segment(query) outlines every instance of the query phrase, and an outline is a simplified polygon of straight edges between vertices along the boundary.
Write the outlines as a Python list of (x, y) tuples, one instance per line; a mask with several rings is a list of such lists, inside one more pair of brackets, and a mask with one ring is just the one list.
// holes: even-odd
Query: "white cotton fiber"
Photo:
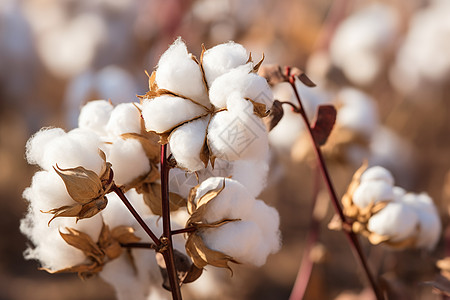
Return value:
[(200, 153), (205, 140), (206, 130), (208, 123), (208, 118), (204, 117), (185, 124), (171, 133), (169, 140), (170, 149), (179, 167), (192, 171), (196, 171), (205, 167), (203, 163), (200, 159)]
[(198, 188), (195, 201), (197, 202), (202, 196), (210, 190), (215, 190), (223, 186), (225, 182), (225, 187), (214, 200), (209, 203), (205, 215), (205, 220), (203, 221), (210, 223), (219, 221), (225, 219), (236, 219), (248, 215), (254, 204), (255, 200), (248, 192), (244, 186), (235, 180), (222, 177), (211, 177), (203, 182)]
[(239, 182), (246, 187), (249, 193), (254, 197), (256, 197), (263, 191), (267, 184), (267, 177), (269, 169), (268, 156), (266, 159), (258, 160), (238, 160), (233, 162), (231, 175), (233, 179)]
[(207, 113), (207, 111), (202, 107), (186, 99), (165, 95), (148, 100), (145, 100), (142, 106), (142, 115), (145, 121), (146, 129), (149, 131), (154, 131), (158, 133), (163, 133), (184, 122), (190, 120)]
[(200, 67), (192, 58), (191, 54), (188, 53), (185, 43), (179, 37), (160, 58), (156, 72), (156, 83), (160, 89), (166, 89), (183, 96), (196, 100), (206, 106), (209, 105), (205, 87)]
[(371, 202), (376, 203), (383, 201), (390, 201), (394, 199), (393, 186), (383, 181), (370, 181), (368, 182), (363, 182), (358, 186), (353, 195), (353, 201), (358, 207), (363, 208), (367, 207)]
[(109, 119), (114, 107), (110, 102), (103, 100), (97, 100), (95, 101), (91, 101), (82, 107), (79, 115), (78, 122), (79, 128), (88, 129), (93, 131), (101, 135), (105, 135), (105, 126)]
[(380, 166), (375, 166), (367, 169), (361, 176), (361, 182), (366, 182), (380, 180), (392, 185), (394, 184), (394, 179), (390, 171)]
[(248, 61), (249, 55), (246, 50), (242, 45), (232, 42), (222, 44), (218, 45), (205, 51), (203, 58), (203, 66), (205, 73), (206, 79), (209, 86), (211, 86), (215, 79), (220, 76), (224, 74), (232, 69), (244, 64)]
[(110, 119), (106, 125), (106, 129), (107, 133), (111, 135), (118, 136), (125, 133), (141, 133), (141, 120), (140, 113), (137, 107), (141, 106), (136, 103), (123, 103), (118, 105), (117, 105), (111, 113)]
[(108, 145), (109, 150), (107, 154), (107, 160), (112, 164), (112, 168), (114, 172), (114, 182), (118, 185), (122, 185), (130, 182), (140, 176), (144, 175), (150, 171), (150, 165), (141, 143), (136, 139), (130, 138), (128, 139), (116, 138), (111, 145)]
[(342, 106), (338, 111), (336, 119), (336, 123), (341, 127), (350, 129), (351, 130), (362, 134), (368, 138), (372, 136), (378, 126), (378, 115), (376, 106), (373, 99), (366, 94), (358, 90), (351, 88), (344, 88), (337, 95), (338, 100)]
[(208, 129), (208, 139), (210, 148), (215, 156), (223, 159), (232, 161), (242, 159), (260, 159), (267, 155), (268, 147), (268, 134), (260, 118), (252, 114), (251, 110), (245, 108), (245, 110), (235, 111), (238, 113), (227, 111), (220, 112), (215, 114), (210, 123)]
[(222, 108), (226, 106), (228, 97), (231, 91), (234, 93), (238, 93), (241, 98), (248, 98), (259, 103), (265, 104), (268, 111), (271, 107), (274, 99), (270, 86), (268, 84), (266, 79), (254, 73), (251, 73), (252, 68), (252, 64), (245, 64), (247, 65), (240, 66), (218, 77), (211, 85), (209, 93), (210, 101), (215, 107)]
[(43, 165), (43, 159), (45, 152), (47, 144), (55, 139), (63, 136), (66, 134), (63, 129), (59, 128), (53, 128), (47, 127), (43, 128), (32, 136), (27, 142), (26, 147), (26, 157), (29, 164)]
[(442, 227), (440, 218), (437, 210), (431, 198), (426, 194), (419, 194), (407, 193), (402, 199), (403, 203), (411, 207), (415, 211), (417, 215), (419, 220), (420, 228), (417, 238), (416, 246), (420, 248), (425, 248), (430, 250), (434, 249), (439, 239), (441, 233)]
[(386, 235), (390, 237), (391, 241), (396, 242), (401, 241), (414, 236), (418, 223), (418, 217), (414, 210), (407, 205), (397, 202), (392, 202), (387, 204), (387, 206), (370, 218), (368, 224), (368, 229), (372, 232), (374, 232), (380, 235)]

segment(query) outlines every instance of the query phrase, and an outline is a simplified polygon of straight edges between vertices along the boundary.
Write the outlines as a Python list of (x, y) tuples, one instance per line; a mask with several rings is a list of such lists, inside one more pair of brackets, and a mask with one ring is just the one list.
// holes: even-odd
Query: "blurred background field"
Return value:
[[(397, 184), (413, 192), (427, 192), (434, 200), (442, 216), (443, 234), (437, 248), (430, 254), (416, 250), (395, 251), (382, 246), (371, 246), (361, 238), (372, 268), (399, 299), (439, 299), (423, 281), (433, 280), (439, 272), (433, 264), (448, 254), (450, 249), (447, 230), (450, 194), (450, 7), (449, 1), (401, 0), (386, 1), (326, 0), (247, 1), (227, 0), (168, 1), (120, 0), (0, 0), (0, 212), (0, 299), (112, 299), (115, 293), (97, 277), (82, 283), (75, 275), (50, 275), (38, 269), (38, 262), (24, 260), (22, 254), (28, 242), (19, 231), (19, 222), (26, 212), (26, 204), (21, 195), (37, 168), (28, 165), (24, 159), (25, 143), (30, 136), (44, 126), (56, 126), (69, 130), (76, 127), (79, 108), (89, 100), (109, 99), (114, 103), (137, 101), (136, 94), (144, 94), (148, 87), (144, 70), (151, 71), (161, 55), (177, 36), (182, 36), (193, 53), (200, 55), (202, 42), (207, 48), (231, 40), (243, 44), (256, 59), (265, 54), (265, 64), (291, 65), (303, 68), (318, 87), (304, 91), (303, 98), (312, 108), (319, 103), (331, 102), (351, 110), (342, 89), (350, 87), (359, 90), (356, 102), (364, 101), (363, 107), (355, 105), (366, 118), (360, 127), (333, 132), (325, 151), (338, 194), (343, 195), (353, 173), (366, 157), (373, 164), (381, 164), (393, 172)], [(267, 264), (261, 269), (237, 266), (233, 277), (223, 284), (222, 299), (285, 299), (289, 296), (301, 259), (310, 222), (314, 178), (307, 144), (302, 141), (301, 126), (291, 118), (270, 138), (273, 144), (272, 165), (268, 187), (261, 197), (280, 211), (283, 246), (280, 252), (269, 257)], [(353, 257), (344, 235), (327, 229), (327, 224), (333, 215), (330, 207), (320, 226), (319, 244), (314, 251), (316, 261), (305, 299), (370, 299), (370, 293), (364, 290), (365, 279)]]

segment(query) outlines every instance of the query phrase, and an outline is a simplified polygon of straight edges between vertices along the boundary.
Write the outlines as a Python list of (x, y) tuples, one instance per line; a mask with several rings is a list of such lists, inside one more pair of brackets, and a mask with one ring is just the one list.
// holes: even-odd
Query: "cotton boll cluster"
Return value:
[(202, 196), (211, 191), (223, 185), (223, 188), (212, 200), (208, 202), (201, 220), (204, 224), (209, 224), (225, 220), (234, 219), (234, 221), (224, 224), (216, 228), (210, 228), (204, 229), (201, 235), (207, 247), (230, 256), (235, 260), (244, 263), (248, 263), (260, 266), (264, 264), (268, 255), (279, 250), (280, 244), (279, 229), (279, 216), (277, 211), (273, 208), (268, 206), (261, 200), (257, 200), (248, 192), (244, 186), (235, 180), (221, 177), (211, 177), (200, 184), (197, 189), (194, 201), (197, 205), (202, 205)]
[(412, 95), (430, 87), (440, 86), (449, 80), (450, 73), (450, 59), (447, 54), (449, 51), (449, 44), (443, 41), (442, 37), (448, 36), (450, 32), (450, 22), (448, 15), (450, 12), (450, 4), (446, 1), (432, 1), (429, 6), (415, 13), (409, 24), (409, 30), (397, 54), (390, 76), (391, 82), (400, 91)]
[(337, 29), (330, 46), (330, 53), (333, 64), (340, 68), (348, 78), (353, 82), (360, 85), (366, 85), (371, 83), (377, 76), (382, 68), (389, 46), (395, 40), (398, 27), (398, 17), (392, 7), (378, 3), (369, 6), (355, 13), (342, 22)]
[(394, 180), (392, 174), (387, 170), (381, 167), (377, 166), (368, 169), (363, 173), (357, 186), (351, 193), (352, 202), (359, 210), (359, 220), (362, 220), (361, 215), (369, 213), (366, 226), (368, 232), (365, 233), (371, 242), (376, 244), (381, 242), (385, 242), (392, 246), (403, 247), (407, 247), (411, 246), (431, 250), (436, 246), (441, 232), (441, 225), (439, 216), (436, 208), (431, 198), (425, 194), (421, 194), (407, 193), (404, 189), (394, 186)]
[(206, 167), (209, 161), (213, 161), (216, 157), (231, 161), (243, 159), (257, 159), (267, 156), (267, 132), (260, 118), (271, 108), (273, 100), (272, 92), (266, 80), (256, 74), (257, 65), (249, 61), (249, 55), (243, 46), (232, 42), (216, 46), (203, 52), (199, 61), (189, 53), (183, 41), (179, 37), (161, 57), (157, 69), (150, 78), (150, 91), (143, 97), (142, 114), (148, 131), (153, 131), (168, 139), (172, 153), (179, 166), (187, 171), (198, 171)]

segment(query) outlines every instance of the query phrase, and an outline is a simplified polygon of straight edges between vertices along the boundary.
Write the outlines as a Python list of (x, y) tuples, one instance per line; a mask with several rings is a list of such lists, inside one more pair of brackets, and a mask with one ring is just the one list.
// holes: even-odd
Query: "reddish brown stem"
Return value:
[(169, 191), (168, 182), (170, 167), (168, 163), (167, 156), (167, 144), (161, 146), (161, 158), (160, 162), (161, 166), (161, 188), (162, 208), (163, 230), (163, 238), (166, 244), (167, 242), (165, 251), (162, 251), (166, 266), (173, 299), (176, 300), (181, 300), (182, 298), (174, 259), (174, 255), (170, 219), (169, 196)]
[(134, 248), (151, 249), (156, 250), (157, 248), (157, 246), (155, 244), (151, 243), (126, 243), (124, 244), (120, 244), (121, 247), (126, 248)]
[(173, 235), (186, 233), (190, 233), (195, 231), (198, 229), (195, 227), (187, 227), (185, 228), (184, 228), (176, 230), (171, 231), (172, 236)]
[(310, 221), (308, 234), (306, 240), (306, 246), (305, 246), (300, 266), (295, 283), (290, 296), (289, 300), (303, 299), (310, 279), (313, 267), (313, 262), (310, 257), (312, 249), (317, 242), (319, 235), (320, 224), (320, 220), (314, 212), (318, 203), (321, 204), (317, 201), (319, 190), (319, 173), (316, 165), (314, 168), (314, 181), (312, 203), (312, 208), (311, 215), (312, 217)]
[(125, 205), (130, 212), (132, 214), (139, 224), (153, 241), (158, 247), (161, 243), (160, 241), (144, 221), (142, 218), (134, 208), (125, 195), (121, 189), (114, 184), (111, 188), (112, 191), (115, 192)]
[[(295, 77), (290, 75), (289, 81), (299, 105), (299, 111), (304, 121), (313, 145), (314, 150), (316, 155), (320, 170), (324, 179), (334, 208), (343, 224), (348, 223), (341, 207), (327, 168), (320, 148), (316, 142), (313, 135), (309, 120), (303, 108), (302, 102), (295, 84)], [(363, 269), (367, 277), (375, 295), (378, 300), (384, 300), (384, 297), (369, 269), (368, 264), (357, 237), (355, 233), (351, 231), (343, 230), (348, 239), (352, 249)]]

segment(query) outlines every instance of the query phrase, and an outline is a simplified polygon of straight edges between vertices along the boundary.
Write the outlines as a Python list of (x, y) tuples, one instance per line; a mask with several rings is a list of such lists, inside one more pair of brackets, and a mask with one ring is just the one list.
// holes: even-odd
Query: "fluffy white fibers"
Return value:
[(205, 140), (206, 128), (208, 124), (208, 118), (204, 117), (185, 124), (173, 131), (170, 136), (169, 141), (170, 149), (179, 166), (190, 171), (196, 171), (205, 167), (203, 163), (200, 159), (200, 153)]
[(204, 84), (200, 66), (192, 59), (192, 55), (188, 53), (185, 43), (179, 37), (160, 58), (156, 72), (156, 82), (159, 89), (166, 89), (183, 96), (196, 100), (204, 105), (209, 105), (206, 93), (206, 88)]
[(103, 165), (103, 161), (99, 155), (98, 150), (100, 141), (97, 135), (91, 131), (78, 128), (66, 133), (60, 129), (54, 128), (52, 129), (44, 128), (31, 137), (27, 143), (27, 149), (26, 153), (29, 163), (37, 164), (45, 170), (51, 170), (57, 163), (60, 168), (72, 168), (82, 166), (95, 172), (99, 173)]
[(394, 179), (390, 171), (380, 166), (373, 166), (375, 167), (368, 168), (361, 176), (361, 182), (365, 182), (372, 181), (380, 180), (392, 185), (394, 184)]
[(370, 218), (368, 224), (368, 229), (372, 232), (374, 232), (380, 235), (388, 235), (393, 242), (401, 241), (414, 236), (419, 221), (417, 215), (411, 207), (400, 202), (389, 202), (387, 206)]
[(82, 107), (78, 118), (78, 122), (79, 128), (88, 129), (93, 131), (101, 135), (105, 135), (105, 126), (109, 119), (114, 107), (110, 102), (103, 100), (97, 100), (95, 101), (91, 101)]
[(210, 101), (215, 107), (222, 108), (226, 106), (228, 96), (230, 92), (237, 93), (243, 98), (249, 98), (256, 102), (261, 103), (266, 105), (267, 109), (271, 108), (273, 101), (273, 95), (270, 87), (268, 84), (266, 79), (256, 74), (251, 72), (253, 65), (250, 63), (239, 67), (238, 67), (226, 73), (215, 79), (211, 85), (209, 93)]
[(239, 182), (246, 187), (249, 193), (255, 198), (263, 191), (267, 184), (267, 177), (269, 169), (269, 165), (268, 156), (262, 160), (237, 160), (232, 163), (232, 170), (231, 175), (233, 179)]
[(374, 181), (363, 182), (358, 186), (353, 195), (353, 201), (358, 207), (363, 208), (367, 207), (371, 202), (375, 204), (381, 201), (390, 201), (394, 199), (393, 186), (385, 181), (378, 180)]
[(402, 198), (403, 202), (413, 209), (416, 213), (418, 217), (419, 221), (419, 232), (417, 236), (416, 246), (420, 248), (425, 248), (431, 251), (435, 247), (439, 239), (442, 229), (442, 227), (438, 212), (432, 200), (428, 195), (423, 193), (419, 194), (408, 193)]
[(218, 45), (205, 51), (203, 58), (203, 66), (207, 82), (210, 87), (215, 79), (220, 76), (224, 74), (232, 69), (244, 64), (248, 61), (249, 55), (246, 50), (242, 45), (232, 42), (222, 44)]
[(114, 180), (116, 184), (120, 185), (128, 183), (134, 179), (150, 171), (150, 165), (141, 143), (138, 140), (130, 138), (128, 139), (116, 138), (111, 145), (106, 145), (108, 149), (107, 156), (107, 160), (112, 164), (112, 168), (114, 172)]
[(206, 111), (203, 107), (183, 98), (165, 95), (149, 100), (145, 100), (142, 107), (142, 115), (145, 121), (146, 129), (149, 131), (154, 131), (158, 133), (161, 133), (171, 129), (176, 126), (186, 121), (190, 120), (206, 113)]
[(136, 103), (123, 103), (118, 105), (117, 105), (111, 113), (109, 120), (106, 125), (106, 131), (111, 135), (117, 136), (126, 133), (141, 133), (141, 122), (140, 113), (137, 107), (141, 106)]

